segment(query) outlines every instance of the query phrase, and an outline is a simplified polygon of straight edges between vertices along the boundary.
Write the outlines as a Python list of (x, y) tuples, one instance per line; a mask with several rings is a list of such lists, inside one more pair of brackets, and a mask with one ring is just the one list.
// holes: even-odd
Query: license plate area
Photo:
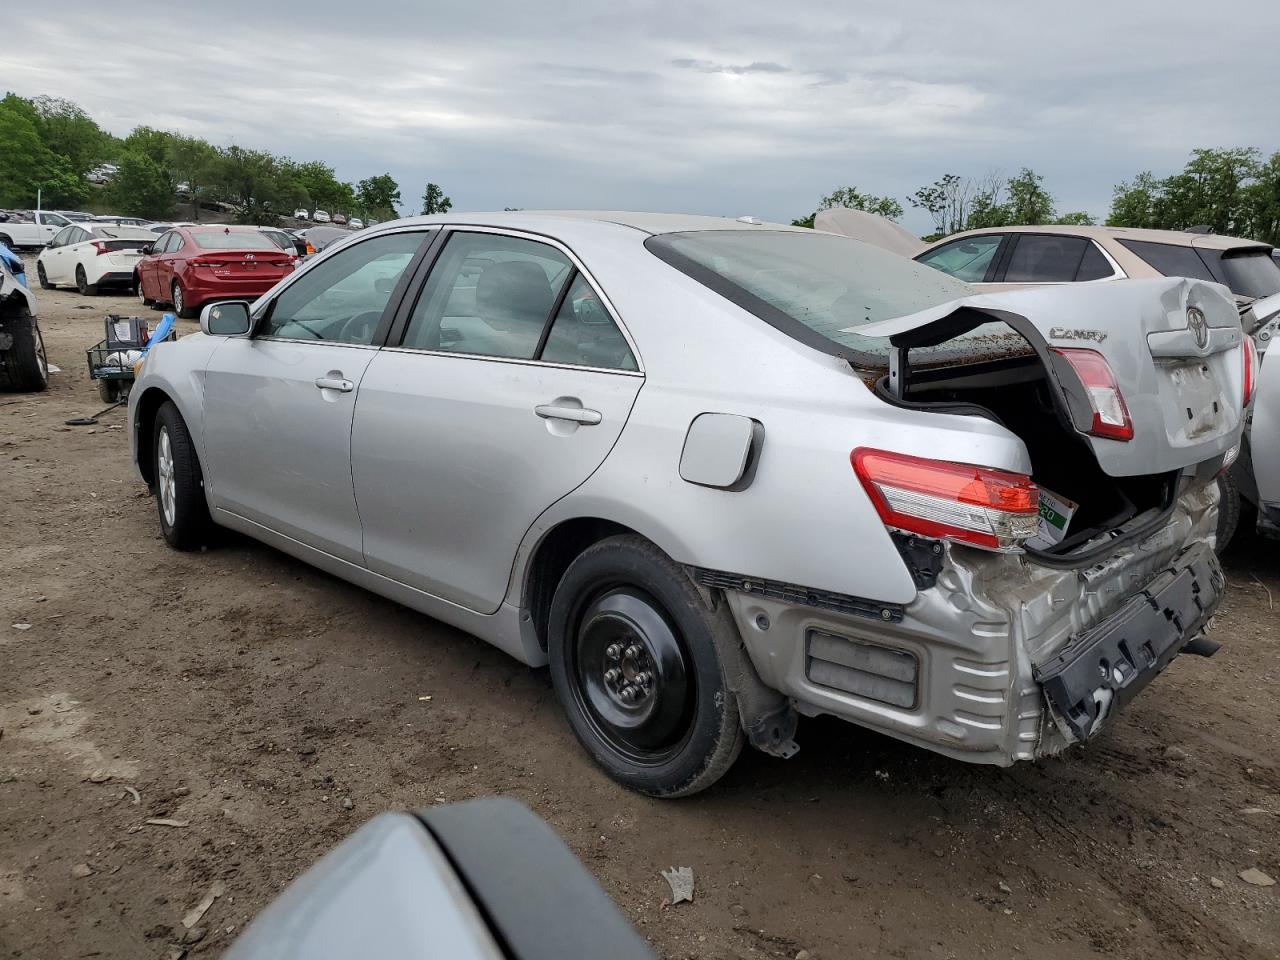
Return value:
[(1041, 685), (1052, 714), (1069, 741), (1079, 741), (1094, 736), (1113, 712), (1123, 707), (1172, 660), (1187, 642), (1203, 629), (1219, 603), (1225, 586), (1224, 576), (1212, 550), (1202, 544), (1187, 549), (1147, 584), (1143, 591), (1127, 600), (1116, 612), (1094, 626), (1077, 634), (1057, 656), (1034, 668), (1034, 677)]
[(1189, 440), (1216, 433), (1221, 429), (1224, 413), (1221, 408), (1221, 395), (1220, 390), (1207, 364), (1200, 361), (1171, 365), (1167, 371), (1178, 407), (1178, 418), (1182, 422), (1182, 431)]

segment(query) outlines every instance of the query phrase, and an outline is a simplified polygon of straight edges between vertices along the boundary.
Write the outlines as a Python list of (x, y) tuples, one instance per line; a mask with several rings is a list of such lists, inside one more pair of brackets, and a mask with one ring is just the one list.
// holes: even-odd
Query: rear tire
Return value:
[(1238, 527), (1242, 506), (1242, 500), (1238, 484), (1228, 471), (1220, 475), (1217, 480), (1220, 497), (1217, 521), (1215, 552), (1219, 555), (1223, 554), (1231, 542)]
[(608, 538), (588, 548), (572, 562), (557, 587), (550, 610), (548, 635), (551, 677), (574, 734), (593, 759), (617, 782), (652, 797), (676, 797), (694, 794), (714, 784), (732, 765), (744, 743), (736, 696), (728, 685), (716, 645), (716, 617), (683, 569), (649, 541), (633, 534)]
[(102, 378), (97, 380), (98, 391), (103, 402), (108, 404), (115, 403), (120, 399), (120, 390), (117, 381), (110, 379)]
[(39, 285), (43, 289), (53, 289), (54, 285), (48, 280), (43, 263), (37, 262), (37, 277)]
[(198, 549), (207, 543), (214, 526), (209, 513), (203, 482), (202, 472), (191, 436), (176, 406), (167, 400), (157, 411), (153, 433), (153, 458), (157, 505), (162, 533), (168, 544), (175, 549), (186, 551)]
[(0, 390), (23, 392), (40, 392), (46, 390), (48, 385), (48, 364), (42, 337), (37, 320), (29, 314), (23, 313), (0, 320), (0, 331), (11, 335), (12, 343), (8, 349), (0, 352)]
[(187, 302), (186, 294), (182, 287), (180, 282), (175, 280), (172, 286), (172, 302), (174, 310), (178, 317), (184, 319), (194, 319), (198, 314), (198, 308), (189, 306)]
[(77, 289), (81, 295), (88, 296), (96, 296), (99, 291), (97, 284), (88, 284), (86, 274), (82, 265), (77, 265), (75, 276)]

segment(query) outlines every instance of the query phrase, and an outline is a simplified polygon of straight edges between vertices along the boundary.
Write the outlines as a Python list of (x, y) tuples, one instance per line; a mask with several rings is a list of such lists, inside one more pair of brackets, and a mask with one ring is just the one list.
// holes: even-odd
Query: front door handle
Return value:
[(599, 411), (578, 406), (551, 403), (535, 406), (534, 411), (538, 417), (546, 419), (569, 421), (583, 425), (598, 425), (602, 420), (602, 416)]
[(316, 387), (323, 390), (326, 389), (341, 392), (351, 392), (354, 388), (353, 382), (347, 379), (342, 378), (339, 371), (331, 371), (328, 376), (320, 377), (315, 379), (314, 383)]

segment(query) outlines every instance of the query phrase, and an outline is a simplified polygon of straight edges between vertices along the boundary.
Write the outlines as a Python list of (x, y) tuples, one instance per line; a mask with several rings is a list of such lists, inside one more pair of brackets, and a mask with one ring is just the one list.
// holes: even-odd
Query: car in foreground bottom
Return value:
[(653, 953), (600, 887), (554, 832), (525, 806), (509, 798), (489, 797), (407, 813), (384, 813), (371, 820), (297, 879), (251, 923), (224, 955), (224, 960), (346, 960), (353, 957), (413, 957), (428, 960), (562, 960), (608, 957), (612, 960), (653, 960)]
[(1057, 752), (1114, 724), (1117, 711), (1183, 651), (1212, 653), (1205, 631), (1226, 585), (1212, 548), (1217, 496), (1213, 480), (1239, 446), (1251, 365), (1235, 306), (1218, 285), (1172, 278), (982, 294), (929, 268), (852, 239), (797, 228), (679, 215), (516, 212), (403, 219), (354, 235), (317, 256), (255, 303), (219, 303), (202, 311), (201, 334), (155, 347), (130, 394), (130, 442), (139, 474), (157, 497), (161, 533), (175, 549), (200, 548), (216, 524), (243, 532), (341, 577), (478, 635), (531, 666), (547, 665), (572, 729), (590, 756), (618, 781), (653, 796), (682, 796), (709, 786), (729, 768), (744, 742), (778, 757), (794, 754), (798, 714), (830, 714), (965, 761), (1004, 765)]

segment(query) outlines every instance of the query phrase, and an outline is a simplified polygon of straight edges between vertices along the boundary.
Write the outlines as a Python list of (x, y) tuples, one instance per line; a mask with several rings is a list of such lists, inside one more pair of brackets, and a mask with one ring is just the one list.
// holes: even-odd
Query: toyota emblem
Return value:
[(1193, 306), (1187, 309), (1188, 328), (1191, 332), (1198, 348), (1203, 349), (1208, 345), (1209, 335), (1207, 321), (1203, 312), (1198, 308)]

